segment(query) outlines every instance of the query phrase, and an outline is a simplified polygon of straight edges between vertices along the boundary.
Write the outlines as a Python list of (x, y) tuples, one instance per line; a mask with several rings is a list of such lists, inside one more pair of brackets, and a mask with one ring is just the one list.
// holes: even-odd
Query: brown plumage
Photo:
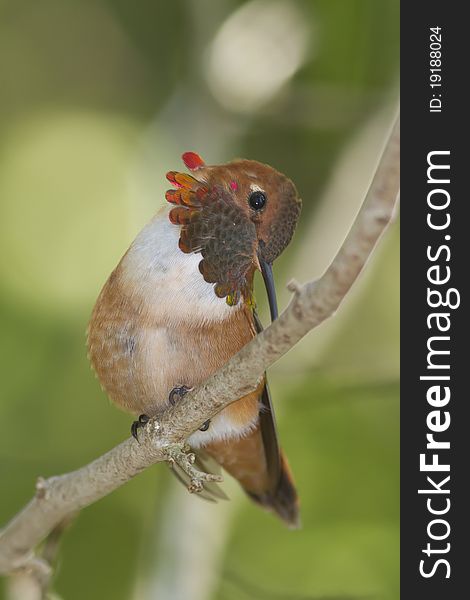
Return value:
[[(178, 188), (167, 193), (167, 200), (176, 207), (160, 211), (137, 237), (107, 281), (97, 300), (88, 329), (88, 340), (90, 360), (103, 388), (116, 404), (135, 415), (156, 415), (166, 409), (171, 390), (177, 386), (193, 387), (203, 382), (258, 333), (260, 326), (254, 311), (253, 276), (256, 268), (263, 270), (271, 304), (274, 300), (270, 286), (270, 265), (290, 241), (301, 207), (293, 183), (272, 168), (253, 161), (235, 161), (226, 165), (207, 168), (197, 155), (188, 153), (182, 157), (194, 176), (170, 172), (167, 178)], [(235, 477), (253, 500), (275, 512), (290, 525), (298, 524), (298, 500), (286, 460), (279, 448), (273, 412), (267, 388), (264, 383), (257, 391), (237, 400), (213, 418), (207, 431), (197, 431), (188, 440), (194, 449), (204, 451)]]

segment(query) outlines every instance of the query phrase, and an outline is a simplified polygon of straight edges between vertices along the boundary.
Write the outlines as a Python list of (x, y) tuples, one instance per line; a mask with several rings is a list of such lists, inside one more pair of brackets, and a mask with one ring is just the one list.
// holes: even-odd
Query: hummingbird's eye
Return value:
[(250, 207), (256, 211), (262, 210), (266, 203), (267, 198), (264, 192), (258, 190), (254, 191), (250, 194), (248, 199)]

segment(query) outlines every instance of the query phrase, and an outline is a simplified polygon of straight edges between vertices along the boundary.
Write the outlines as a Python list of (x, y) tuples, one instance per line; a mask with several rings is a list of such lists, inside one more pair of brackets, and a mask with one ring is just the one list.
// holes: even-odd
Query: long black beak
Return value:
[(260, 256), (258, 256), (262, 274), (264, 281), (267, 293), (269, 303), (271, 318), (273, 322), (278, 316), (278, 310), (272, 268), (272, 264), (267, 262)]

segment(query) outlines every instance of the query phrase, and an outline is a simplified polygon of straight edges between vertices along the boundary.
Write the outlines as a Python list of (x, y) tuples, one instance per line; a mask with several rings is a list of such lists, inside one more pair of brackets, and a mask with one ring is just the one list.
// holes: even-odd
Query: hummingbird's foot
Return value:
[(166, 456), (166, 460), (173, 469), (176, 465), (189, 477), (189, 482), (187, 488), (190, 493), (201, 493), (204, 489), (204, 484), (215, 482), (223, 482), (223, 476), (210, 473), (206, 473), (195, 468), (194, 464), (196, 457), (194, 453), (188, 451), (190, 447), (186, 444), (175, 444), (164, 449)]
[[(192, 387), (188, 387), (184, 385), (179, 385), (174, 387), (171, 391), (169, 395), (169, 401), (172, 406), (175, 406), (176, 404), (185, 394), (193, 389)], [(203, 423), (203, 425), (198, 429), (203, 432), (207, 431), (210, 425), (210, 419)]]
[(184, 385), (177, 385), (179, 386), (176, 386), (170, 391), (169, 396), (169, 401), (172, 406), (175, 406), (180, 399), (189, 391), (193, 389), (192, 387), (188, 387)]
[(136, 421), (133, 422), (131, 426), (131, 433), (134, 438), (138, 441), (138, 430), (146, 425), (150, 419), (150, 417), (149, 416), (145, 414), (141, 414)]

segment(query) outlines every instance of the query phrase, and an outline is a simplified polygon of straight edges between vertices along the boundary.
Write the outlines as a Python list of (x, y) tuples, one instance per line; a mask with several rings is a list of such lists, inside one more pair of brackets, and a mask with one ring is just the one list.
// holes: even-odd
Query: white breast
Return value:
[[(121, 262), (121, 276), (125, 278), (136, 305), (141, 307), (155, 324), (136, 334), (138, 338), (138, 347), (144, 346), (146, 350), (139, 358), (142, 367), (133, 376), (145, 379), (145, 388), (153, 390), (151, 395), (153, 403), (162, 406), (167, 403), (168, 393), (173, 385), (192, 383), (187, 381), (184, 366), (191, 360), (193, 369), (197, 361), (193, 354), (189, 357), (181, 356), (185, 346), (175, 348), (168, 335), (168, 330), (176, 331), (187, 323), (200, 326), (226, 319), (243, 306), (230, 307), (223, 298), (216, 297), (213, 284), (205, 282), (197, 266), (202, 258), (200, 254), (185, 254), (178, 247), (180, 226), (171, 224), (168, 217), (169, 208), (164, 207), (138, 235)], [(223, 411), (212, 419), (209, 429), (205, 432), (198, 431), (189, 438), (190, 444), (196, 448), (211, 442), (247, 435), (257, 424), (257, 413), (252, 421), (242, 425), (234, 423), (228, 414)], [(197, 353), (199, 349), (189, 348), (188, 352)]]
[(169, 221), (168, 214), (171, 207), (164, 207), (138, 235), (121, 263), (126, 279), (131, 285), (135, 294), (144, 296), (146, 305), (160, 323), (162, 317), (175, 325), (190, 321), (206, 323), (225, 320), (234, 309), (226, 304), (225, 298), (218, 298), (214, 291), (214, 285), (205, 282), (197, 266), (202, 259), (201, 254), (185, 254), (179, 248), (178, 244), (181, 226), (174, 225)]

